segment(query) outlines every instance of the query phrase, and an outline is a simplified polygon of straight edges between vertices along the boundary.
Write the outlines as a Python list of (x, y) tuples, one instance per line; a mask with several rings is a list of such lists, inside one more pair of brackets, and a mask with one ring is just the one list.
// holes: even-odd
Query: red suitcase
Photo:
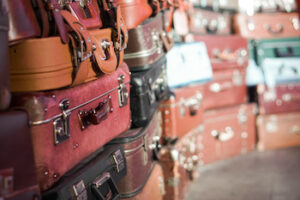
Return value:
[(230, 106), (247, 102), (247, 91), (245, 75), (245, 69), (240, 69), (242, 70), (236, 69), (230, 69), (228, 70), (223, 70), (215, 71), (214, 74), (213, 81), (210, 82), (204, 85), (204, 94), (205, 98), (203, 100), (203, 104), (204, 110), (219, 108), (226, 106)]
[(31, 132), (33, 143), (35, 160), (36, 164), (38, 181), (42, 190), (45, 190), (52, 186), (62, 175), (73, 167), (90, 154), (118, 135), (125, 131), (130, 127), (129, 90), (129, 85), (130, 77), (127, 65), (124, 62), (114, 73), (102, 76), (97, 80), (71, 88), (46, 92), (42, 92), (16, 95), (14, 105), (23, 107), (28, 110), (31, 120)]
[(1, 128), (0, 137), (0, 200), (39, 200), (39, 189), (36, 178), (35, 173), (34, 159), (31, 140), (27, 114), (23, 111), (11, 111), (0, 113), (0, 130)]
[(199, 125), (203, 122), (203, 108), (202, 104), (203, 96), (203, 85), (193, 85), (185, 87), (174, 89), (173, 94), (168, 100), (163, 102), (160, 106), (160, 110), (162, 115), (162, 125), (163, 135), (165, 142), (169, 142), (177, 138), (180, 138)]
[(262, 114), (270, 114), (283, 112), (287, 112), (300, 111), (300, 83), (293, 83), (276, 85), (274, 88), (268, 88), (266, 85), (262, 84), (257, 86), (257, 90), (259, 107), (259, 113)]
[(202, 150), (199, 158), (203, 164), (208, 164), (220, 160), (225, 159), (245, 153), (250, 151), (254, 149), (256, 140), (256, 131), (255, 124), (256, 118), (257, 108), (255, 104), (242, 104), (242, 105), (207, 111), (204, 112), (204, 131), (199, 141)]
[(258, 141), (258, 151), (262, 151), (270, 149), (284, 148), (294, 146), (300, 146), (300, 112), (290, 112), (288, 113), (283, 113), (268, 115), (259, 115), (257, 119)]
[(204, 36), (194, 35), (194, 41), (200, 41), (205, 42), (213, 70), (225, 69), (232, 68), (246, 68), (248, 65), (248, 43), (246, 39), (242, 37), (237, 35), (223, 36), (209, 36), (211, 35)]

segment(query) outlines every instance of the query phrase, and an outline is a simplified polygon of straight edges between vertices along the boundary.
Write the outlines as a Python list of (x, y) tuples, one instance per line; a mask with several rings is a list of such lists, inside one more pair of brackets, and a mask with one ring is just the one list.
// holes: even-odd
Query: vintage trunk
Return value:
[(241, 105), (214, 110), (204, 111), (204, 131), (202, 135), (200, 140), (200, 144), (203, 148), (201, 156), (199, 158), (203, 164), (208, 164), (220, 160), (225, 159), (245, 153), (251, 151), (255, 148), (256, 138), (256, 132), (255, 121), (257, 112), (257, 108), (255, 104), (243, 104)]
[(208, 83), (204, 85), (204, 94), (205, 98), (203, 100), (203, 107), (205, 110), (217, 108), (239, 104), (245, 103), (247, 100), (247, 90), (245, 77), (245, 73), (246, 73), (244, 69), (231, 69), (225, 70), (215, 71), (213, 81)]
[(200, 125), (203, 121), (203, 85), (192, 85), (182, 88), (174, 89), (173, 94), (168, 100), (163, 102), (160, 106), (160, 110), (162, 115), (162, 123), (163, 137), (165, 142), (169, 142), (177, 138), (179, 139), (181, 138), (190, 131)]
[(164, 55), (165, 51), (167, 51), (171, 48), (172, 44), (172, 40), (168, 37), (167, 33), (163, 29), (162, 14), (160, 13), (155, 17), (147, 19), (147, 20), (134, 29), (128, 31), (129, 39), (127, 47), (125, 50), (124, 58), (130, 69), (130, 71), (140, 71), (149, 69), (152, 65), (151, 64), (155, 63), (160, 58)]
[(268, 87), (265, 85), (261, 84), (257, 86), (258, 99), (259, 109), (259, 113), (262, 114), (270, 114), (283, 112), (287, 112), (300, 111), (300, 82), (294, 83), (276, 85), (275, 87)]
[(26, 112), (22, 111), (11, 111), (7, 112), (0, 112), (0, 130), (1, 128), (0, 140), (0, 199), (7, 200), (31, 200), (39, 198), (39, 189), (36, 178), (35, 171), (34, 159), (31, 140), (29, 127), (28, 122), (28, 116)]
[(259, 39), (276, 38), (299, 37), (300, 33), (299, 14), (294, 12), (292, 13), (262, 13), (256, 14), (252, 16), (249, 16), (245, 14), (236, 14), (234, 17), (234, 26), (237, 33), (244, 37), (248, 39)]
[(194, 38), (197, 41), (201, 41), (206, 44), (207, 50), (213, 70), (225, 69), (232, 68), (246, 68), (248, 65), (248, 45), (246, 39), (236, 35), (226, 36), (203, 36), (195, 35)]
[(156, 163), (153, 168), (151, 174), (146, 182), (145, 186), (144, 187), (141, 191), (142, 192), (138, 193), (136, 196), (129, 198), (125, 198), (128, 200), (163, 200), (163, 197), (165, 193), (165, 189), (164, 180), (163, 170), (160, 164)]
[(120, 144), (124, 149), (126, 159), (127, 163), (127, 175), (117, 184), (122, 198), (127, 198), (132, 197), (138, 194), (142, 190), (146, 183), (151, 173), (151, 171), (154, 165), (154, 162), (157, 158), (157, 154), (160, 147), (161, 130), (160, 123), (160, 115), (157, 111), (153, 117), (151, 121), (144, 128), (140, 128), (132, 129), (122, 134), (117, 138), (108, 143), (113, 145)]
[(227, 35), (231, 34), (231, 18), (229, 14), (230, 13), (219, 13), (211, 11), (209, 11), (197, 8), (194, 8), (192, 15), (191, 13), (190, 31), (191, 33), (196, 34), (204, 34), (223, 35)]
[(118, 188), (116, 184), (126, 175), (126, 162), (123, 150), (120, 146), (117, 145), (113, 147), (111, 146), (106, 147), (100, 152), (95, 152), (92, 156), (87, 158), (72, 169), (64, 176), (50, 189), (43, 194), (43, 200), (51, 200), (84, 199), (94, 200), (101, 199), (119, 199), (120, 196)]
[(31, 131), (38, 179), (41, 189), (45, 190), (52, 186), (65, 173), (87, 156), (121, 133), (130, 128), (129, 88), (130, 75), (127, 65), (124, 63), (115, 73), (103, 76), (97, 80), (73, 88), (43, 92), (23, 94), (16, 95), (14, 105), (25, 108), (30, 113), (31, 121)]
[(288, 112), (286, 113), (275, 114), (265, 115), (259, 115), (257, 119), (258, 139), (258, 150), (262, 151), (272, 149), (283, 148), (300, 145), (300, 112)]
[(166, 71), (166, 60), (165, 55), (156, 62), (151, 65), (153, 65), (148, 71), (136, 72), (131, 74), (131, 87), (130, 98), (131, 102), (132, 122), (132, 127), (142, 127), (146, 125), (153, 115), (158, 107), (161, 101), (167, 99), (169, 96), (169, 89), (167, 84)]
[(183, 200), (187, 194), (190, 186), (193, 181), (198, 177), (198, 156), (200, 153), (200, 149), (198, 143), (198, 138), (202, 130), (202, 126), (200, 125), (191, 131), (179, 140), (177, 142), (175, 145), (169, 145), (162, 148), (160, 152), (159, 160), (163, 168), (165, 183), (166, 194), (164, 196), (164, 200)]

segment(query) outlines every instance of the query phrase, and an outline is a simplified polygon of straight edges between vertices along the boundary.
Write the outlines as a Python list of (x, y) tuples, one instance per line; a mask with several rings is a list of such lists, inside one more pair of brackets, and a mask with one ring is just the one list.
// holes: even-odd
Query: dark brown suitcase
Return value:
[(122, 146), (124, 150), (127, 164), (127, 175), (117, 184), (122, 198), (127, 198), (132, 197), (138, 194), (143, 188), (147, 181), (147, 180), (151, 173), (152, 167), (153, 169), (155, 159), (157, 159), (157, 154), (160, 147), (159, 141), (161, 137), (160, 118), (160, 113), (156, 112), (150, 122), (143, 128), (132, 129), (122, 134), (117, 138), (116, 138), (108, 144), (115, 145), (117, 144)]
[(235, 31), (243, 37), (250, 39), (259, 39), (291, 37), (299, 37), (300, 33), (299, 14), (295, 12), (291, 13), (261, 13), (250, 16), (246, 14), (236, 14), (234, 17), (234, 25)]
[(289, 112), (287, 113), (283, 113), (268, 115), (259, 115), (257, 119), (258, 141), (258, 151), (262, 151), (270, 149), (284, 148), (294, 146), (300, 146), (300, 112)]
[(22, 111), (11, 111), (0, 113), (0, 185), (0, 199), (11, 200), (39, 200), (39, 189), (36, 178), (34, 160), (33, 152), (30, 133), (28, 117), (26, 112)]
[(160, 110), (162, 115), (162, 125), (163, 135), (165, 142), (169, 142), (177, 138), (179, 139), (203, 122), (203, 85), (193, 85), (185, 87), (174, 89), (173, 94), (168, 100), (163, 102), (160, 106)]
[(0, 62), (1, 60), (0, 69), (0, 110), (4, 110), (7, 109), (10, 103), (10, 99), (9, 82), (9, 67), (8, 46), (8, 32), (9, 28), (8, 19), (8, 11), (6, 5), (5, 5), (3, 0), (1, 0), (0, 3), (0, 44), (1, 42), (0, 51)]
[(205, 98), (203, 100), (203, 104), (204, 110), (219, 108), (226, 106), (230, 106), (247, 102), (247, 91), (245, 75), (245, 69), (230, 69), (228, 70), (223, 70), (215, 71), (214, 74), (213, 81), (210, 82), (204, 85), (204, 94)]
[(287, 112), (300, 111), (300, 83), (294, 82), (296, 83), (283, 84), (277, 85), (273, 88), (268, 88), (266, 85), (262, 84), (257, 86), (257, 90), (259, 107), (259, 113), (262, 114), (270, 114), (283, 112)]
[(200, 140), (200, 144), (199, 145), (203, 148), (199, 157), (201, 163), (206, 164), (214, 162), (220, 160), (225, 159), (245, 153), (251, 151), (255, 148), (256, 137), (256, 133), (255, 122), (257, 112), (257, 108), (255, 104), (243, 104), (241, 105), (214, 110), (204, 111), (204, 130)]
[(246, 68), (248, 65), (248, 43), (246, 39), (242, 37), (237, 35), (223, 36), (214, 36), (208, 35), (206, 36), (194, 35), (194, 41), (200, 41), (205, 42), (207, 50), (211, 63), (213, 70), (218, 70), (232, 68)]
[(124, 60), (128, 65), (131, 71), (137, 71), (146, 70), (150, 68), (152, 64), (161, 58), (164, 54), (167, 51), (171, 48), (172, 42), (165, 31), (163, 29), (162, 14), (160, 13), (155, 17), (149, 18), (144, 22), (134, 29), (128, 31), (129, 37), (127, 48), (125, 50)]
[(231, 32), (231, 18), (229, 14), (227, 13), (219, 13), (211, 11), (203, 10), (204, 9), (195, 8), (192, 13), (191, 16), (190, 28), (190, 32), (194, 34), (198, 34), (229, 35)]
[(164, 200), (183, 200), (187, 194), (190, 186), (193, 181), (198, 177), (198, 156), (200, 153), (200, 147), (198, 144), (198, 138), (201, 133), (202, 129), (201, 124), (199, 126), (192, 130), (179, 140), (177, 141), (175, 145), (169, 145), (162, 148), (160, 152), (159, 160), (163, 168), (165, 183), (166, 194), (164, 196)]

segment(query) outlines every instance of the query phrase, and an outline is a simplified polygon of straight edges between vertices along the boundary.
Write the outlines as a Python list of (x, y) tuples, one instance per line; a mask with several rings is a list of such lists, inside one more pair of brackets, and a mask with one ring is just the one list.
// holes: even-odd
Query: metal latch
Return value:
[(118, 78), (119, 84), (118, 94), (119, 100), (119, 106), (120, 108), (123, 107), (128, 104), (128, 102), (129, 94), (127, 89), (124, 83), (125, 76), (123, 75), (122, 75)]
[(81, 181), (80, 181), (77, 183), (73, 185), (73, 189), (74, 199), (79, 200), (87, 200), (88, 198), (87, 193), (84, 182), (83, 181), (82, 179)]
[(118, 151), (114, 152), (113, 157), (112, 155), (113, 159), (115, 166), (114, 166), (116, 170), (118, 173), (124, 169), (125, 167), (124, 157), (123, 156), (120, 150), (116, 150)]
[(68, 110), (70, 103), (68, 99), (65, 99), (60, 102), (59, 106), (62, 111), (61, 117), (57, 119), (53, 122), (54, 138), (54, 142), (56, 146), (65, 140), (66, 140), (70, 137), (69, 120), (69, 118), (71, 113), (72, 112)]

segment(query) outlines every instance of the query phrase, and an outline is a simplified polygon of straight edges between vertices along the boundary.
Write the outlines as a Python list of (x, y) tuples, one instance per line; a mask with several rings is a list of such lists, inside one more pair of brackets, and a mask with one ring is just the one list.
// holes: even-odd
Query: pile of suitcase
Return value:
[[(300, 110), (299, 95), (300, 45), (299, 14), (292, 12), (297, 8), (295, 3), (276, 0), (276, 9), (271, 9), (272, 5), (253, 0), (247, 7), (235, 0), (222, 1), (204, 0), (185, 1), (181, 0), (116, 0), (0, 0), (0, 131), (0, 199), (107, 199), (164, 200), (184, 199), (201, 166), (252, 151), (256, 144), (256, 115), (258, 115), (259, 150), (298, 144)], [(258, 76), (250, 73), (253, 68), (264, 71), (263, 79), (255, 89), (258, 99), (258, 105), (248, 102), (247, 83)], [(290, 13), (255, 14), (262, 11), (272, 12), (279, 9)], [(283, 24), (276, 24), (281, 20), (290, 21)], [(268, 19), (264, 25), (265, 14)]]

